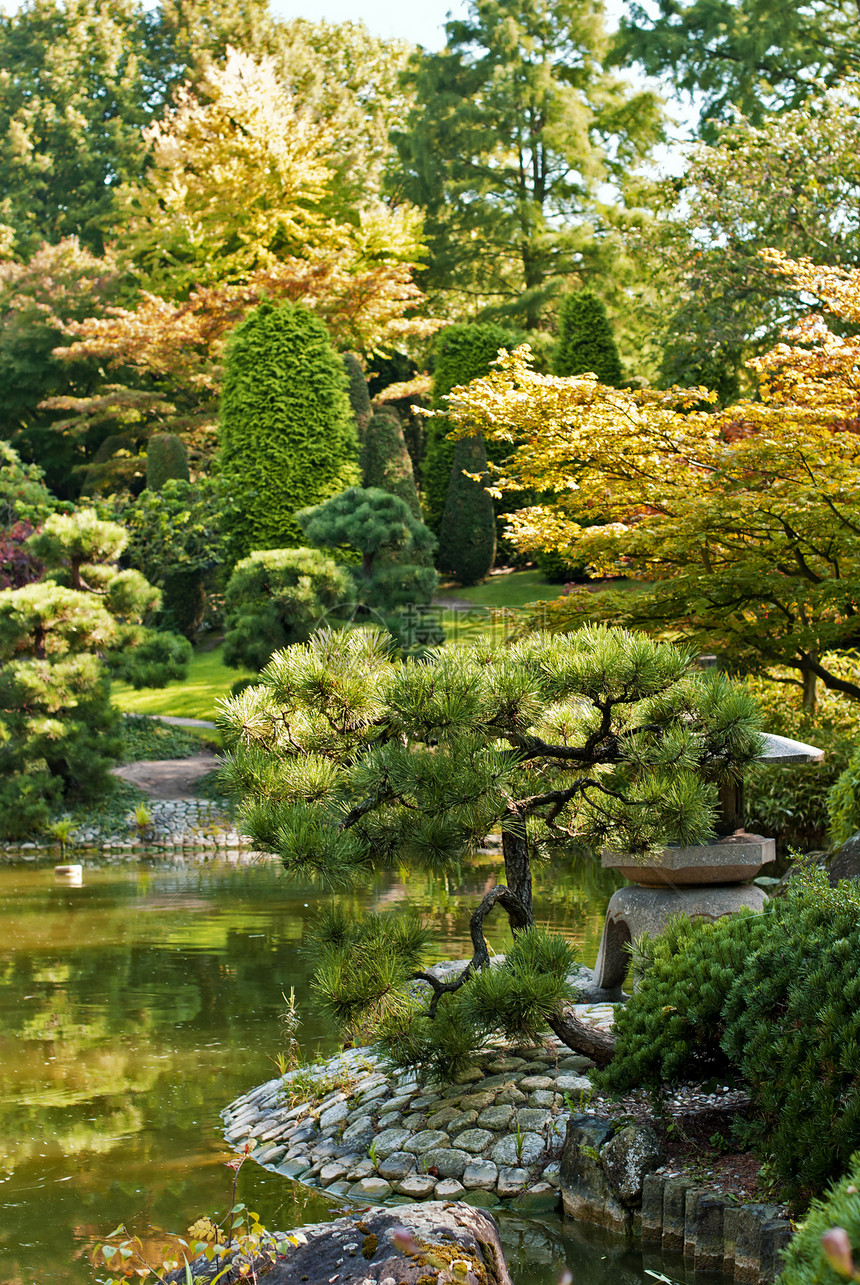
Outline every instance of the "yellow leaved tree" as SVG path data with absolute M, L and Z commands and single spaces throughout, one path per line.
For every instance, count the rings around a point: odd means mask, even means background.
M 716 412 L 707 389 L 626 391 L 602 386 L 593 378 L 556 378 L 535 373 L 527 346 L 501 356 L 489 376 L 453 391 L 449 413 L 458 436 L 480 431 L 489 440 L 511 442 L 511 453 L 493 483 L 500 490 L 532 490 L 543 501 L 511 516 L 511 537 L 520 550 L 571 550 L 598 575 L 621 576 L 640 583 L 599 594 L 579 586 L 539 611 L 543 626 L 566 629 L 596 618 L 689 640 L 702 650 L 719 652 L 735 672 L 788 672 L 803 689 L 805 707 L 814 709 L 817 683 L 860 700 L 860 677 L 831 653 L 848 651 L 860 644 L 860 338 L 835 334 L 821 314 L 808 316 L 771 351 L 754 362 L 760 395 Z M 860 271 L 825 268 L 766 252 L 771 270 L 820 300 L 826 312 L 855 328 L 860 322 Z

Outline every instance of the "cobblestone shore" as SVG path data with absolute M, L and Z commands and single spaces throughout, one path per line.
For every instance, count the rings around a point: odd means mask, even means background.
M 123 825 L 108 834 L 96 827 L 84 825 L 71 833 L 67 842 L 66 859 L 73 860 L 76 852 L 95 850 L 105 853 L 137 852 L 142 850 L 183 851 L 192 849 L 235 850 L 249 848 L 248 842 L 236 831 L 233 821 L 222 804 L 196 797 L 145 801 L 150 820 L 146 826 L 136 824 L 134 812 L 130 811 Z M 57 841 L 0 844 L 0 850 L 5 856 L 36 857 L 57 852 Z
M 477 1067 L 451 1086 L 427 1086 L 412 1074 L 383 1071 L 369 1050 L 350 1050 L 317 1067 L 303 1069 L 260 1086 L 233 1102 L 224 1113 L 226 1138 L 238 1151 L 249 1145 L 251 1156 L 266 1168 L 345 1198 L 392 1203 L 434 1199 L 461 1200 L 489 1209 L 503 1203 L 528 1212 L 560 1208 L 559 1158 L 570 1113 L 581 1111 L 592 1090 L 585 1072 L 594 1065 L 550 1037 L 541 1045 L 529 1048 L 498 1048 L 480 1057 Z M 614 1009 L 612 1004 L 576 1005 L 577 1014 L 601 1026 L 611 1025 Z M 319 1089 L 312 1097 L 314 1079 Z

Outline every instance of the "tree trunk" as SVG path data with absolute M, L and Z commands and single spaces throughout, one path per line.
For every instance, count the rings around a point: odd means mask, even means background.
M 590 1058 L 599 1066 L 605 1066 L 611 1061 L 614 1054 L 615 1036 L 608 1032 L 597 1029 L 592 1024 L 581 1021 L 569 1008 L 564 1008 L 561 1013 L 549 1019 L 549 1025 L 558 1038 L 569 1048 Z
M 508 829 L 504 821 L 502 831 L 502 847 L 505 865 L 506 884 L 515 895 L 526 912 L 529 927 L 534 926 L 532 894 L 532 880 L 528 847 L 524 820 L 514 816 L 512 820 L 513 829 Z M 511 918 L 511 927 L 515 931 L 523 924 L 516 924 Z
M 817 706 L 817 676 L 810 668 L 802 668 L 803 686 L 803 709 L 811 714 L 814 714 Z

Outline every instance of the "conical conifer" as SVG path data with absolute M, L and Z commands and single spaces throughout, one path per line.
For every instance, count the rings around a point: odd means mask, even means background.
M 553 359 L 554 374 L 561 376 L 573 376 L 594 373 L 601 383 L 618 387 L 622 379 L 621 364 L 612 328 L 602 301 L 589 289 L 567 294 L 562 300 L 559 311 L 559 336 Z
M 476 583 L 487 575 L 494 562 L 496 543 L 495 523 L 492 499 L 481 483 L 466 474 L 486 474 L 488 460 L 482 436 L 462 438 L 456 445 L 447 498 L 440 528 L 438 563 L 440 568 L 464 585 Z

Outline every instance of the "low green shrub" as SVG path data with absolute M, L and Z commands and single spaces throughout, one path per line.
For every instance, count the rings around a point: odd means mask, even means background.
M 683 915 L 671 920 L 662 934 L 637 940 L 633 963 L 638 976 L 637 990 L 629 1002 L 616 1011 L 614 1030 L 617 1038 L 614 1060 L 597 1076 L 600 1088 L 616 1093 L 642 1086 L 658 1091 L 663 1085 L 729 1071 L 730 1065 L 720 1045 L 722 1026 L 721 1016 L 731 985 L 749 951 L 754 950 L 767 927 L 767 917 L 746 912 L 712 922 L 692 921 Z
M 860 1278 L 860 1151 L 852 1156 L 846 1175 L 821 1199 L 813 1202 L 803 1223 L 785 1251 L 785 1267 L 776 1285 L 842 1285 L 851 1277 L 847 1262 L 843 1266 L 834 1250 L 840 1248 L 836 1243 L 828 1256 L 828 1241 L 822 1242 L 822 1237 L 840 1228 L 845 1234 L 849 1256 L 853 1261 L 854 1280 Z
M 324 621 L 328 612 L 355 602 L 355 592 L 350 574 L 330 558 L 314 548 L 259 550 L 236 564 L 226 590 L 226 632 L 223 653 L 224 663 L 234 668 L 263 669 L 274 652 L 298 642 L 306 641 L 317 625 Z
M 742 1140 L 768 1159 L 768 1168 L 780 1189 L 801 1206 L 843 1173 L 853 1152 L 860 1144 L 860 886 L 848 879 L 832 889 L 825 871 L 810 869 L 792 878 L 786 895 L 775 902 L 765 918 L 767 927 L 736 977 L 722 1012 L 725 1030 L 721 1046 L 745 1079 L 755 1110 L 742 1131 Z
M 802 867 L 790 882 L 784 896 L 770 901 L 761 915 L 742 914 L 711 924 L 672 922 L 662 937 L 644 942 L 639 988 L 616 1020 L 617 1047 L 613 1063 L 597 1077 L 600 1087 L 616 1092 L 645 1084 L 655 1088 L 701 1075 L 707 1069 L 738 1074 L 751 1095 L 750 1119 L 738 1123 L 739 1140 L 763 1157 L 771 1183 L 800 1208 L 843 1172 L 852 1153 L 860 1144 L 860 889 L 850 880 L 831 888 L 824 870 Z

